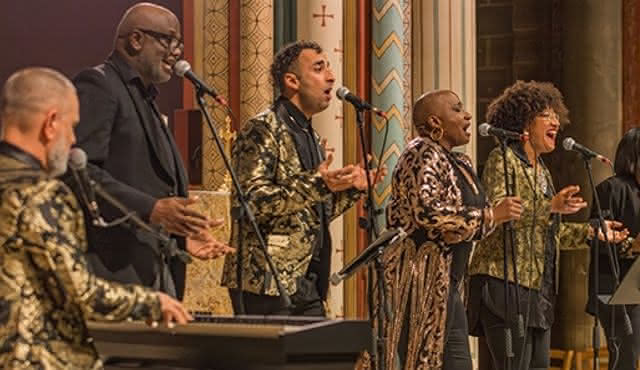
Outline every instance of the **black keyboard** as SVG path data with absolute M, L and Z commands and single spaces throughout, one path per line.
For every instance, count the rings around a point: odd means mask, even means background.
M 199 369 L 232 370 L 312 369 L 320 366 L 324 369 L 353 369 L 354 364 L 361 352 L 371 350 L 371 329 L 367 320 L 328 320 L 324 318 L 263 316 L 218 316 L 203 312 L 194 312 L 195 322 L 168 328 L 162 325 L 154 328 L 142 322 L 102 323 L 90 323 L 89 328 L 97 348 L 107 364 L 129 363 L 133 361 L 148 364 L 186 367 Z

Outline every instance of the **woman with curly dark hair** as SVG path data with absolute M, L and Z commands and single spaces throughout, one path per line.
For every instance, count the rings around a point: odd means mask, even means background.
M 507 237 L 502 227 L 479 243 L 474 253 L 470 266 L 470 292 L 468 309 L 469 327 L 472 335 L 485 336 L 496 369 L 503 369 L 510 360 L 512 369 L 547 369 L 549 365 L 550 331 L 554 318 L 553 311 L 556 295 L 559 249 L 587 248 L 586 241 L 594 233 L 590 224 L 562 222 L 561 215 L 572 214 L 588 205 L 578 194 L 580 187 L 572 184 L 555 193 L 550 173 L 539 155 L 555 150 L 557 134 L 561 125 L 568 123 L 568 112 L 561 93 L 551 83 L 517 81 L 490 104 L 487 113 L 487 122 L 496 127 L 528 135 L 529 141 L 508 141 L 504 149 L 511 196 L 518 196 L 522 201 L 523 212 L 520 219 L 513 223 L 513 238 Z M 497 147 L 490 154 L 485 166 L 482 181 L 490 201 L 494 204 L 507 196 L 504 180 L 504 165 L 502 148 Z M 517 282 L 514 278 L 514 266 L 512 256 L 508 252 L 508 275 L 507 302 L 509 310 L 505 309 L 504 263 L 503 240 L 506 236 L 509 250 L 515 249 Z M 620 230 L 621 224 L 608 221 L 611 240 L 623 240 L 628 233 Z M 506 338 L 506 327 L 511 329 L 513 357 L 510 359 L 505 355 L 509 347 Z M 524 336 L 519 335 L 516 307 L 521 307 Z

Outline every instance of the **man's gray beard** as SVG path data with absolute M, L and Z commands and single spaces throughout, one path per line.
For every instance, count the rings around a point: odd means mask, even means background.
M 47 158 L 48 175 L 54 178 L 63 174 L 67 171 L 68 160 L 69 156 L 69 150 L 67 147 L 64 139 L 60 139 L 53 146 L 48 153 Z

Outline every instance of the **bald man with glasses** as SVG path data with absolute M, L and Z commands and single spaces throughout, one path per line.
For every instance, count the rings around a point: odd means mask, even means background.
M 81 120 L 76 129 L 77 145 L 87 152 L 89 175 L 109 192 L 144 219 L 172 236 L 178 247 L 201 259 L 215 258 L 232 250 L 211 237 L 209 230 L 221 224 L 223 220 L 212 220 L 187 207 L 197 200 L 189 198 L 187 174 L 173 138 L 155 101 L 158 92 L 155 86 L 166 82 L 171 78 L 173 65 L 182 56 L 183 46 L 179 21 L 175 15 L 166 8 L 149 3 L 139 3 L 128 9 L 117 27 L 113 51 L 104 64 L 83 71 L 74 78 L 80 101 Z M 127 283 L 135 283 L 161 290 L 180 299 L 183 295 L 185 280 L 185 260 L 161 251 L 163 246 L 147 233 L 122 227 L 104 228 L 90 226 L 88 259 L 96 274 L 107 279 Z M 120 216 L 119 212 L 105 204 L 99 204 L 103 218 L 110 220 Z

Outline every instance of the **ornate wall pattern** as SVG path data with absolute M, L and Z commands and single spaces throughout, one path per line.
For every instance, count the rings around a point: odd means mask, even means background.
M 195 50 L 203 50 L 201 54 L 201 60 L 196 62 L 195 65 L 202 64 L 202 74 L 207 84 L 215 88 L 218 93 L 224 96 L 228 96 L 229 90 L 229 5 L 227 0 L 204 0 L 203 7 L 195 10 L 195 17 L 201 17 L 203 28 L 199 31 L 196 27 L 196 33 L 201 32 L 201 44 L 195 46 Z M 202 152 L 203 164 L 203 188 L 210 190 L 218 189 L 223 183 L 227 172 L 222 161 L 220 154 L 213 140 L 209 127 L 203 122 Z M 217 105 L 213 104 L 211 99 L 207 99 L 208 110 L 218 130 L 228 131 L 229 125 L 226 113 Z
M 241 124 L 260 112 L 266 109 L 273 100 L 273 91 L 269 75 L 269 68 L 274 54 L 273 45 L 273 7 L 272 0 L 242 0 L 240 13 L 240 112 L 239 117 Z
M 404 62 L 403 80 L 404 94 L 404 124 L 405 142 L 409 141 L 413 133 L 412 126 L 412 108 L 413 102 L 412 79 L 412 29 L 413 25 L 412 16 L 412 6 L 410 0 L 405 0 L 403 3 L 403 19 L 404 37 L 403 41 L 404 55 L 403 54 Z
M 194 56 L 193 69 L 205 79 L 206 83 L 213 87 L 223 96 L 229 96 L 229 9 L 227 0 L 194 0 Z M 187 266 L 187 278 L 184 301 L 187 309 L 197 311 L 209 311 L 219 314 L 231 314 L 232 310 L 227 289 L 220 286 L 223 258 L 210 261 L 195 260 Z M 203 188 L 207 190 L 217 189 L 224 183 L 227 172 L 207 124 L 203 121 L 202 151 L 203 175 Z M 230 226 L 228 220 L 230 196 L 225 192 L 201 191 L 190 191 L 190 195 L 198 195 L 202 201 L 194 206 L 205 214 L 216 218 L 222 215 L 227 219 L 225 225 L 213 231 L 214 235 L 218 240 L 225 241 L 229 240 Z M 224 111 L 207 100 L 207 108 L 219 132 L 227 137 L 230 132 L 230 126 Z M 227 144 L 226 151 L 230 149 Z
M 404 49 L 408 44 L 404 42 L 406 25 L 405 14 L 411 12 L 409 0 L 376 0 L 372 6 L 372 53 L 371 57 L 372 81 L 371 99 L 373 104 L 386 112 L 388 117 L 389 133 L 382 159 L 377 157 L 383 144 L 386 125 L 384 120 L 377 117 L 373 117 L 371 130 L 372 148 L 375 160 L 384 164 L 392 171 L 406 143 L 406 111 L 410 105 L 405 103 L 407 96 L 406 88 L 409 82 L 405 77 L 408 72 L 404 69 L 411 65 L 411 61 L 404 58 L 409 52 Z M 374 200 L 377 208 L 384 208 L 391 189 L 391 174 L 389 174 L 382 184 L 374 193 Z M 384 217 L 380 216 L 378 225 L 384 225 Z
M 297 3 L 297 21 L 298 39 L 314 40 L 318 42 L 326 52 L 335 77 L 334 91 L 343 84 L 343 34 L 342 30 L 343 16 L 343 6 L 341 0 L 309 0 Z M 327 138 L 329 146 L 335 148 L 334 157 L 332 168 L 342 167 L 344 163 L 343 148 L 344 115 L 342 102 L 334 96 L 328 108 L 324 111 L 313 117 L 313 126 L 323 138 Z M 333 249 L 332 254 L 331 271 L 338 271 L 342 268 L 344 260 L 344 231 L 343 217 L 339 217 L 331 223 L 330 228 Z M 343 284 L 339 285 L 330 287 L 328 300 L 329 310 L 329 315 L 333 317 L 344 317 Z M 344 108 L 352 110 L 350 106 Z
M 194 311 L 208 311 L 218 314 L 232 314 L 232 308 L 227 289 L 220 286 L 224 258 L 219 258 L 214 260 L 206 261 L 195 259 L 187 268 L 187 278 L 183 302 L 188 309 Z M 196 195 L 200 197 L 200 202 L 194 205 L 195 209 L 212 218 L 217 218 L 223 215 L 227 221 L 223 226 L 214 230 L 213 235 L 219 240 L 228 240 L 230 235 L 230 225 L 228 217 L 230 210 L 230 201 L 229 194 L 224 192 L 198 191 L 190 191 L 191 195 Z

